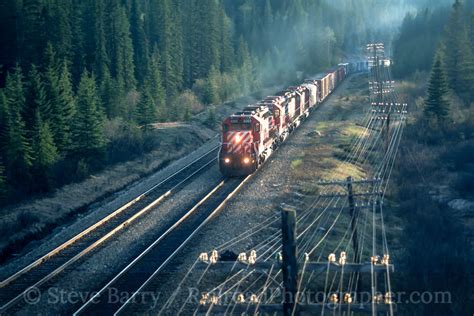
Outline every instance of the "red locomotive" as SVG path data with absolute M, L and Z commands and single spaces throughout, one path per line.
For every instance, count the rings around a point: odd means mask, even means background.
M 219 156 L 219 166 L 222 173 L 227 176 L 243 176 L 253 173 L 273 152 L 301 122 L 304 118 L 308 117 L 311 110 L 318 104 L 325 100 L 330 93 L 336 88 L 349 72 L 349 64 L 339 64 L 338 66 L 312 79 L 307 80 L 302 85 L 290 87 L 274 96 L 270 96 L 254 105 L 247 106 L 240 112 L 235 113 L 225 119 L 222 125 L 222 138 Z

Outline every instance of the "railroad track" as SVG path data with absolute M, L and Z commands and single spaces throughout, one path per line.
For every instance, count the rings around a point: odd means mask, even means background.
M 138 256 L 84 304 L 78 308 L 74 315 L 111 315 L 118 314 L 129 304 L 136 301 L 139 294 L 148 284 L 175 256 L 200 229 L 219 212 L 226 203 L 252 176 L 250 175 L 243 179 L 235 178 L 225 179 L 221 182 L 183 216 L 156 239 L 150 242 L 150 246 Z M 128 297 L 128 300 L 117 300 L 110 296 L 112 292 L 115 297 Z
M 0 282 L 0 314 L 4 314 L 9 309 L 24 301 L 25 295 L 29 295 L 57 275 L 114 236 L 130 224 L 140 218 L 150 210 L 172 194 L 178 191 L 189 181 L 214 163 L 217 158 L 218 146 L 214 148 L 171 175 L 161 182 L 75 236 L 4 280 Z

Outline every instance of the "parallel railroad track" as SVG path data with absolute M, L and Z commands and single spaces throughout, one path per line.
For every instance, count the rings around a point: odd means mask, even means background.
M 67 268 L 114 236 L 127 226 L 141 217 L 165 199 L 181 189 L 184 185 L 214 163 L 217 158 L 218 146 L 214 148 L 171 175 L 164 180 L 104 218 L 46 254 L 32 263 L 0 282 L 0 314 L 4 314 L 9 309 L 22 302 L 27 293 L 40 287 Z
M 205 225 L 219 212 L 226 203 L 252 176 L 252 174 L 243 179 L 235 178 L 226 179 L 221 182 L 193 207 L 178 221 L 156 239 L 150 242 L 150 246 L 121 271 L 100 290 L 75 312 L 73 316 L 82 315 L 115 315 L 124 310 L 126 306 L 135 301 L 139 294 L 149 283 L 201 229 Z M 122 297 L 127 296 L 129 300 L 111 300 L 110 293 L 118 293 Z

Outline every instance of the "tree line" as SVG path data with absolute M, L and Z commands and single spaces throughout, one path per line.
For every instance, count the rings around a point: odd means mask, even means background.
M 451 200 L 473 200 L 474 169 L 472 157 L 474 146 L 474 114 L 472 106 L 474 99 L 472 87 L 474 78 L 473 58 L 474 48 L 474 14 L 472 4 L 455 0 L 451 9 L 447 8 L 432 11 L 424 10 L 415 16 L 409 15 L 405 18 L 400 34 L 394 45 L 395 64 L 399 77 L 411 76 L 417 84 L 422 84 L 421 76 L 413 75 L 418 71 L 431 71 L 426 94 L 421 87 L 412 88 L 421 96 L 418 102 L 419 108 L 412 107 L 415 119 L 408 123 L 401 149 L 404 158 L 396 168 L 394 197 L 398 202 L 393 211 L 402 220 L 408 243 L 404 243 L 398 257 L 408 258 L 401 261 L 400 274 L 395 281 L 395 287 L 401 291 L 439 292 L 449 293 L 451 301 L 444 304 L 433 302 L 425 304 L 400 304 L 401 314 L 444 315 L 459 315 L 469 313 L 473 306 L 472 301 L 465 301 L 465 295 L 472 287 L 472 249 L 464 246 L 471 243 L 468 223 L 463 222 L 468 210 L 456 210 L 448 205 Z M 446 184 L 448 189 L 437 189 Z
M 461 1 L 456 0 L 453 6 L 445 27 L 444 33 L 436 50 L 430 78 L 424 112 L 425 119 L 431 127 L 438 128 L 442 128 L 447 126 L 452 122 L 450 118 L 450 92 L 460 99 L 465 108 L 469 108 L 474 101 L 474 91 L 472 88 L 474 84 L 474 11 L 466 9 Z
M 367 16 L 375 15 L 368 0 L 362 3 L 351 1 L 341 8 L 326 1 L 296 0 L 158 0 L 13 0 L 0 2 L 0 149 L 0 196 L 20 198 L 76 180 L 111 163 L 136 156 L 155 146 L 144 126 L 160 121 L 189 120 L 193 114 L 208 109 L 210 120 L 215 120 L 215 114 L 207 105 L 214 104 L 256 91 L 264 84 L 279 84 L 302 79 L 343 60 L 344 55 L 356 54 L 374 34 L 366 23 Z

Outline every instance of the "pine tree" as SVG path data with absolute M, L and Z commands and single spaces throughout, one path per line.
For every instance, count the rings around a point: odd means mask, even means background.
M 45 121 L 50 122 L 54 119 L 53 114 L 51 110 L 51 104 L 46 92 L 45 86 L 37 67 L 33 64 L 29 73 L 29 78 L 26 101 L 26 105 L 23 111 L 23 114 L 30 140 L 30 142 L 33 137 L 34 133 L 34 125 L 36 118 L 36 110 L 40 111 L 41 115 Z
M 26 104 L 26 100 L 25 95 L 26 95 L 23 81 L 23 77 L 22 68 L 18 65 L 12 70 L 14 72 L 8 73 L 6 81 L 5 90 L 5 95 L 10 108 L 13 104 L 20 112 L 24 111 Z
M 133 46 L 130 31 L 130 25 L 126 15 L 126 11 L 124 7 L 119 4 L 115 4 L 112 8 L 111 19 L 111 26 L 112 34 L 110 34 L 112 46 L 112 73 L 117 79 L 118 83 L 123 83 L 126 92 L 134 89 L 136 85 L 135 73 L 135 69 L 133 61 Z
M 448 80 L 449 87 L 456 92 L 460 92 L 459 85 L 462 79 L 461 70 L 462 72 L 462 60 L 466 58 L 462 55 L 467 52 L 463 48 L 463 36 L 466 31 L 464 20 L 463 5 L 459 0 L 456 0 L 455 2 L 446 27 L 444 41 L 444 45 L 445 49 L 444 54 L 444 63 Z
M 44 36 L 44 41 L 43 46 L 46 42 L 46 50 L 49 43 L 54 47 L 59 59 L 66 58 L 72 59 L 73 55 L 72 49 L 73 45 L 73 41 L 71 21 L 69 17 L 71 13 L 71 4 L 64 1 L 51 1 L 47 4 L 43 1 L 46 4 L 43 9 L 44 22 L 43 24 L 47 32 Z M 43 61 L 47 64 L 47 60 Z
M 67 152 L 71 147 L 71 136 L 73 120 L 76 110 L 76 102 L 72 88 L 72 79 L 69 71 L 68 62 L 64 60 L 61 66 L 58 81 L 58 92 L 57 99 L 55 99 L 58 109 L 57 115 L 58 117 L 56 123 L 54 124 L 55 128 L 55 142 L 61 152 Z
M 212 105 L 208 110 L 207 113 L 207 117 L 205 123 L 208 127 L 212 129 L 213 128 L 216 126 L 217 120 L 216 116 L 215 109 Z
M 4 89 L 0 89 L 0 159 L 5 159 L 6 157 L 4 156 L 7 139 L 8 131 L 7 127 L 8 127 L 9 116 L 7 99 L 3 90 Z
M 124 94 L 123 89 L 123 85 L 118 83 L 117 80 L 113 79 L 110 72 L 106 71 L 101 82 L 100 90 L 101 96 L 102 101 L 105 106 L 105 111 L 108 118 L 112 118 L 116 117 L 120 115 L 121 111 Z
M 166 98 L 166 92 L 164 88 L 163 89 L 163 84 L 161 76 L 160 65 L 160 56 L 157 45 L 155 46 L 152 54 L 149 59 L 149 63 L 148 70 L 146 78 L 144 85 L 146 86 L 150 93 L 155 103 L 158 108 L 163 108 L 165 104 Z
M 5 175 L 5 169 L 2 160 L 0 160 L 0 203 L 1 205 L 4 201 L 7 195 L 8 190 L 7 185 L 7 181 Z
M 14 72 L 7 75 L 5 90 L 5 95 L 8 107 L 4 152 L 5 156 L 5 163 L 8 181 L 14 185 L 22 185 L 26 186 L 30 178 L 30 168 L 32 165 L 32 152 L 31 145 L 27 138 L 25 124 L 21 112 L 25 105 L 24 90 L 22 80 L 21 68 L 17 66 Z
M 208 104 L 215 104 L 219 102 L 219 82 L 218 84 L 219 77 L 219 73 L 213 65 L 210 70 L 208 78 L 206 81 L 206 87 L 204 97 L 205 98 L 204 102 Z
M 253 66 L 247 44 L 242 36 L 239 41 L 239 47 L 237 55 L 237 61 L 240 68 L 239 73 L 239 82 L 241 83 L 242 91 L 243 94 L 251 92 L 253 89 L 252 84 L 253 86 L 253 79 L 252 70 Z
M 45 43 L 44 38 L 48 35 L 44 33 L 44 28 L 45 18 L 43 14 L 44 4 L 42 0 L 23 0 L 20 18 L 21 23 L 18 29 L 20 36 L 23 40 L 21 42 L 21 48 L 19 51 L 22 57 L 22 66 L 28 67 L 32 64 L 39 64 L 41 60 L 41 52 L 43 52 Z
M 140 100 L 136 109 L 135 115 L 136 121 L 139 125 L 144 126 L 156 122 L 157 116 L 157 111 L 155 102 L 149 89 L 145 88 L 141 95 Z
M 151 44 L 153 45 L 157 44 L 160 51 L 161 69 L 163 84 L 168 98 L 175 96 L 182 86 L 183 68 L 182 32 L 180 23 L 181 19 L 178 7 L 173 4 L 172 0 L 164 0 L 160 1 L 154 1 L 150 3 L 150 10 L 155 22 L 150 28 Z
M 447 100 L 448 88 L 447 80 L 444 72 L 440 54 L 437 54 L 432 70 L 428 88 L 428 93 L 427 97 L 425 101 L 425 106 L 424 113 L 426 118 L 431 122 L 435 122 L 440 125 L 445 124 L 449 116 L 449 101 Z
M 472 13 L 470 17 L 469 30 L 469 35 L 470 45 L 473 52 L 474 52 L 474 13 Z
M 460 56 L 459 64 L 460 70 L 458 74 L 459 76 L 459 80 L 457 90 L 459 97 L 462 99 L 466 106 L 469 106 L 474 100 L 474 55 L 471 49 L 471 46 L 467 37 L 466 32 L 461 39 L 462 40 L 460 49 L 462 50 Z
M 58 152 L 54 142 L 53 135 L 47 122 L 43 122 L 39 109 L 36 111 L 35 130 L 35 134 L 33 140 L 33 177 L 36 184 L 36 190 L 43 191 L 48 191 L 51 185 L 49 180 L 50 176 L 50 170 L 58 158 Z
M 95 49 L 94 68 L 99 80 L 102 80 L 109 71 L 110 67 L 110 61 L 109 56 L 107 50 L 107 43 L 105 29 L 105 24 L 106 6 L 103 1 L 94 1 L 95 10 L 94 19 L 95 24 L 94 31 Z
M 230 72 L 234 67 L 235 56 L 231 36 L 231 22 L 225 13 L 224 8 L 220 8 L 218 17 L 220 26 L 219 28 L 220 58 L 220 72 Z
M 100 109 L 100 102 L 96 87 L 95 78 L 86 71 L 84 71 L 79 84 L 77 95 L 77 104 L 76 113 L 74 117 L 74 128 L 72 132 L 72 143 L 71 147 L 74 154 L 80 157 L 92 158 L 96 158 L 103 152 L 105 141 L 103 134 L 103 115 Z
M 61 142 L 60 138 L 61 131 L 64 127 L 65 123 L 60 115 L 62 108 L 58 101 L 60 92 L 59 91 L 59 80 L 60 66 L 57 59 L 55 51 L 51 43 L 48 43 L 45 54 L 45 70 L 44 74 L 45 80 L 45 88 L 48 100 L 50 101 L 50 105 L 51 115 L 50 115 L 52 131 L 57 144 L 58 143 Z M 63 146 L 58 145 L 59 148 Z
M 143 84 L 144 79 L 147 73 L 146 68 L 149 63 L 149 41 L 146 36 L 145 31 L 145 23 L 144 21 L 146 17 L 145 13 L 143 9 L 144 5 L 142 1 L 136 0 L 132 0 L 131 9 L 131 19 L 130 27 L 134 50 L 135 64 L 135 69 L 136 77 L 139 82 Z

